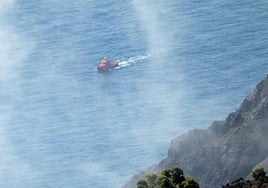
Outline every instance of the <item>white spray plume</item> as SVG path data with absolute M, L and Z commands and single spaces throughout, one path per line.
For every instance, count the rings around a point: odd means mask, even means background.
M 7 15 L 10 14 L 15 4 L 15 0 L 1 0 L 0 3 L 0 85 L 8 86 L 10 90 L 14 90 L 13 95 L 7 97 L 8 101 L 5 99 L 0 99 L 2 101 L 7 105 L 2 105 L 0 109 L 0 149 L 0 187 L 34 187 L 38 186 L 35 180 L 39 179 L 37 174 L 32 166 L 16 155 L 16 152 L 13 148 L 11 141 L 12 133 L 6 127 L 12 115 L 12 112 L 15 104 L 13 99 L 15 95 L 19 95 L 19 81 L 20 76 L 18 72 L 19 67 L 21 67 L 21 62 L 27 57 L 28 53 L 28 48 L 22 45 L 25 41 L 15 30 L 11 25 L 7 23 Z M 5 96 L 4 90 L 1 90 L 0 96 Z
M 12 8 L 15 3 L 15 0 L 1 0 L 0 3 L 0 7 L 1 11 L 4 11 L 10 8 Z
M 159 14 L 163 13 L 161 2 L 146 1 L 138 0 L 133 0 L 132 2 L 134 9 L 137 13 L 139 19 L 142 25 L 145 29 L 147 33 L 147 37 L 148 49 L 150 53 L 158 50 L 161 49 L 169 50 L 170 46 L 169 47 L 169 42 L 171 35 L 163 35 L 164 31 L 164 24 L 160 21 L 161 15 Z
M 174 21 L 174 17 L 176 17 L 171 10 L 170 2 L 157 1 L 149 0 L 145 1 L 141 0 L 132 0 L 132 4 L 134 11 L 134 13 L 140 21 L 140 25 L 146 33 L 146 41 L 147 49 L 150 54 L 161 51 L 162 52 L 148 59 L 148 68 L 146 73 L 147 77 L 140 85 L 139 95 L 144 101 L 144 108 L 155 111 L 155 114 L 151 121 L 144 122 L 145 126 L 151 127 L 148 129 L 144 129 L 144 127 L 134 130 L 131 134 L 136 135 L 137 142 L 138 142 L 144 145 L 151 145 L 152 151 L 148 152 L 148 156 L 155 161 L 159 159 L 159 151 L 157 151 L 157 146 L 164 145 L 167 147 L 171 138 L 185 131 L 182 127 L 177 126 L 176 130 L 174 130 L 183 111 L 181 106 L 181 102 L 185 94 L 184 91 L 182 81 L 184 78 L 179 68 L 179 63 L 173 61 L 174 55 L 174 45 L 178 45 L 179 39 L 177 39 L 177 43 L 175 44 L 174 36 L 179 36 L 175 27 L 180 27 Z M 174 69 L 167 69 L 167 62 L 169 66 L 169 67 L 174 65 Z M 174 85 L 180 85 L 180 88 L 174 88 Z M 174 78 L 170 77 L 174 74 Z M 172 83 L 169 85 L 166 83 Z

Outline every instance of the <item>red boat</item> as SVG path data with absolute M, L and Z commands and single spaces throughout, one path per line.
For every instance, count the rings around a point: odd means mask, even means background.
M 118 67 L 118 62 L 112 61 L 111 61 L 106 57 L 100 62 L 102 63 L 98 64 L 97 69 L 99 72 L 105 72 L 110 71 L 116 67 Z

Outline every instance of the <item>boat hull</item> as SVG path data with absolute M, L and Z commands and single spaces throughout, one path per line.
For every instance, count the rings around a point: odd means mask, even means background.
M 108 64 L 106 63 L 100 63 L 97 67 L 97 71 L 100 72 L 108 72 L 112 70 L 117 67 L 118 67 L 119 63 L 117 62 L 112 62 Z

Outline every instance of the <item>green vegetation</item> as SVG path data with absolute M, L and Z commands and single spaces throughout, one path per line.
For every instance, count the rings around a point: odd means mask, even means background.
M 183 174 L 183 170 L 178 167 L 171 167 L 173 168 L 168 168 L 162 171 L 160 175 L 154 174 L 150 174 L 146 175 L 145 179 L 142 179 L 137 182 L 137 188 L 199 188 L 199 185 L 194 179 L 190 178 L 185 178 Z
M 197 182 L 195 182 L 195 180 L 191 178 L 186 178 L 186 180 L 182 182 L 182 184 L 183 186 L 181 187 L 186 188 L 198 188 L 199 186 Z
M 161 174 L 147 174 L 144 179 L 139 180 L 137 184 L 137 188 L 199 188 L 199 184 L 192 178 L 189 177 L 187 178 L 184 177 L 183 170 L 178 167 L 171 167 L 173 168 L 168 168 L 162 171 Z M 268 187 L 268 178 L 265 171 L 263 167 L 256 167 L 252 172 L 252 180 L 245 180 L 242 178 L 240 178 L 232 182 L 225 185 L 222 185 L 222 188 L 239 188 L 260 187 Z
M 254 180 L 258 180 L 261 181 L 262 180 L 266 177 L 266 173 L 263 167 L 258 167 L 254 169 L 252 173 L 252 176 Z
M 266 173 L 263 167 L 258 167 L 254 169 L 251 174 L 252 175 L 252 179 L 248 180 L 244 180 L 243 178 L 240 178 L 232 182 L 222 186 L 222 188 L 248 188 L 252 187 L 253 188 L 257 188 L 261 187 L 263 188 L 268 187 L 268 176 L 267 178 Z
M 137 184 L 137 188 L 149 188 L 149 186 L 147 182 L 144 180 L 143 179 L 139 180 L 139 182 Z

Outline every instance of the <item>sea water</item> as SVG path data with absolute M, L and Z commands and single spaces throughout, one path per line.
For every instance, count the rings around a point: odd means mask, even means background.
M 0 188 L 52 188 L 61 187 L 78 188 L 91 187 L 102 188 L 106 187 L 115 188 L 121 187 L 130 177 L 167 156 L 168 146 L 173 138 L 190 130 L 198 128 L 206 129 L 214 120 L 224 120 L 229 113 L 237 109 L 244 98 L 267 73 L 268 35 L 268 3 L 264 1 L 232 1 L 214 0 L 204 1 L 168 0 L 164 1 L 142 0 L 125 1 L 121 0 L 98 1 L 90 0 L 65 1 L 61 0 L 0 0 L 0 164 Z M 119 62 L 119 68 L 102 75 L 96 71 L 96 66 L 106 56 Z

